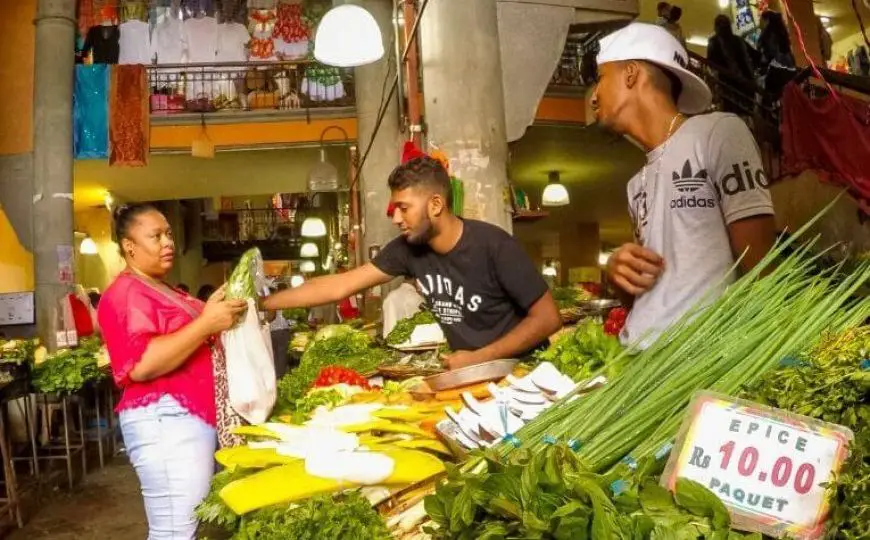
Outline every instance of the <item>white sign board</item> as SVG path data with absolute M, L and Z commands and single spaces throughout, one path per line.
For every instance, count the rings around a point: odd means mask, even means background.
M 720 498 L 730 510 L 736 527 L 777 537 L 784 536 L 799 539 L 822 538 L 828 507 L 823 484 L 830 481 L 847 455 L 847 446 L 852 437 L 851 431 L 842 427 L 721 395 L 704 392 L 697 395 L 684 423 L 662 480 L 672 490 L 678 477 L 687 478 L 703 484 Z
M 4 293 L 0 294 L 0 326 L 7 325 L 33 324 L 35 322 L 34 311 L 34 292 L 18 292 L 16 293 Z

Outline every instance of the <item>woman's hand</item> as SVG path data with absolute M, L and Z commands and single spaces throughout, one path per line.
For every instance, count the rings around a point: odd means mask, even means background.
M 216 334 L 228 329 L 234 325 L 239 314 L 243 313 L 247 307 L 247 302 L 241 299 L 229 300 L 225 300 L 225 295 L 226 283 L 210 296 L 200 317 L 201 323 L 204 329 L 209 335 Z

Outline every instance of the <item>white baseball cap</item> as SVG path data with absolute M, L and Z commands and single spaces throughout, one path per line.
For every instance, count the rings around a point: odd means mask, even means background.
M 687 114 L 697 114 L 705 111 L 711 106 L 712 96 L 710 89 L 702 79 L 687 69 L 688 63 L 688 53 L 678 40 L 661 26 L 643 23 L 633 23 L 601 39 L 600 44 L 600 51 L 597 57 L 598 65 L 619 61 L 638 60 L 650 62 L 661 68 L 669 71 L 682 82 L 682 89 L 676 104 L 680 112 Z

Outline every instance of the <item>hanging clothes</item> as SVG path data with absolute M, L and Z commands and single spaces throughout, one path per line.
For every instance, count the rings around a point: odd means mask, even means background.
M 177 18 L 173 17 L 167 17 L 153 28 L 151 39 L 152 55 L 156 57 L 158 64 L 180 64 L 186 62 L 183 34 L 183 22 Z
M 276 10 L 272 9 L 249 9 L 249 27 L 251 36 L 250 47 L 250 60 L 255 61 L 273 61 L 277 59 L 275 55 L 275 46 L 272 36 L 276 20 Z
M 842 95 L 835 96 L 829 95 L 815 99 L 808 97 L 796 83 L 790 83 L 784 90 L 782 101 L 782 174 L 795 176 L 807 170 L 816 171 L 823 180 L 845 188 L 857 198 L 870 199 L 870 169 L 867 165 L 870 154 L 870 106 L 867 102 Z
M 146 68 L 141 65 L 121 65 L 114 68 L 111 75 L 109 110 L 109 140 L 110 144 L 109 163 L 113 166 L 146 166 L 149 152 L 150 113 L 149 108 L 149 95 Z
M 94 64 L 118 64 L 120 49 L 119 43 L 120 39 L 120 31 L 118 25 L 99 25 L 91 28 L 88 32 L 82 50 L 82 54 L 85 58 L 92 51 Z
M 77 11 L 77 22 L 78 32 L 80 36 L 86 36 L 91 28 L 98 25 L 100 23 L 97 19 L 93 0 L 78 0 Z
M 108 106 L 109 68 L 106 64 L 86 65 L 75 65 L 75 78 L 73 100 L 74 148 L 74 155 L 76 159 L 105 159 L 108 155 Z
M 132 19 L 122 23 L 119 27 L 119 53 L 118 64 L 151 64 L 153 56 L 150 38 L 150 28 L 148 23 L 136 19 Z

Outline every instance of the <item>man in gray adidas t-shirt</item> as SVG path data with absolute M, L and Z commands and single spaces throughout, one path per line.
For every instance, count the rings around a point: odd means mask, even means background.
M 738 116 L 716 113 L 686 117 L 709 109 L 711 95 L 705 83 L 686 69 L 687 57 L 685 50 L 670 34 L 653 25 L 635 23 L 604 38 L 598 58 L 600 79 L 592 105 L 600 123 L 637 141 L 648 150 L 647 165 L 633 177 L 628 186 L 629 208 L 635 232 L 635 242 L 623 246 L 611 256 L 607 269 L 611 281 L 632 297 L 633 305 L 621 337 L 624 344 L 645 348 L 666 328 L 701 301 L 715 300 L 736 277 L 728 273 L 741 253 L 745 253 L 740 270 L 750 270 L 774 244 L 775 228 L 768 183 L 753 135 Z

